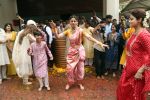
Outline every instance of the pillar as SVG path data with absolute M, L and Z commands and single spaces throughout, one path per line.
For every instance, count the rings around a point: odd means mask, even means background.
M 16 19 L 17 8 L 17 4 L 16 0 L 0 0 L 0 27 L 3 28 L 5 23 L 9 23 L 8 22 L 12 23 L 13 20 Z
M 105 16 L 110 14 L 111 15 L 113 16 L 113 20 L 114 18 L 118 20 L 119 20 L 119 0 L 103 0 L 103 17 L 105 17 Z

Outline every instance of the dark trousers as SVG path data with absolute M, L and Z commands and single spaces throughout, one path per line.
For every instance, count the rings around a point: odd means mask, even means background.
M 105 52 L 97 51 L 99 50 L 94 49 L 94 63 L 95 69 L 97 76 L 99 76 L 104 75 L 105 71 Z
M 117 70 L 119 70 L 120 60 L 123 52 L 123 48 L 124 49 L 122 45 L 119 45 L 118 48 L 118 59 Z
M 55 57 L 54 53 L 55 55 L 55 40 L 54 38 L 51 44 L 51 47 L 49 48 L 53 56 L 53 60 L 50 60 L 49 56 L 47 54 L 48 58 L 48 67 L 53 68 L 54 60 L 55 60 L 54 55 Z

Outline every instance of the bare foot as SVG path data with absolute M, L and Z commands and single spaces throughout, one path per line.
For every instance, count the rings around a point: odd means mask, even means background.
M 105 79 L 105 78 L 102 74 L 101 79 Z
M 48 91 L 50 91 L 50 87 L 48 87 L 50 86 L 46 87 Z
M 108 74 L 108 72 L 105 72 L 104 75 L 107 76 Z
M 116 75 L 117 74 L 113 73 L 113 77 L 116 77 Z
M 84 86 L 81 84 L 79 84 L 80 89 L 83 90 L 84 90 Z
M 31 82 L 25 82 L 22 84 L 27 85 L 31 85 L 33 83 Z
M 98 79 L 100 79 L 100 76 L 95 77 Z
M 37 90 L 40 91 L 42 90 L 42 87 L 41 87 Z
M 69 90 L 70 86 L 68 83 L 65 88 L 65 90 Z

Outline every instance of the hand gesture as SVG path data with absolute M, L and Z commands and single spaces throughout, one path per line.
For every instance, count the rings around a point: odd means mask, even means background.
M 146 67 L 145 65 L 142 65 L 138 70 L 134 77 L 136 78 L 134 79 L 142 79 L 143 75 L 142 77 L 142 74 L 144 71 Z
M 102 44 L 102 47 L 105 48 L 109 49 L 109 46 L 105 44 Z
M 136 79 L 142 79 L 143 75 L 142 77 L 142 73 L 138 72 L 137 72 L 134 77 Z
M 51 59 L 49 60 L 53 60 L 53 56 L 49 58 Z
M 98 46 L 99 44 L 104 51 L 106 47 L 107 48 L 109 49 L 109 46 L 100 42 L 99 41 Z

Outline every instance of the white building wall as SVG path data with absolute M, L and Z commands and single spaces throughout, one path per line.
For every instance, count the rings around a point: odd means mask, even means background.
M 113 20 L 114 18 L 118 20 L 119 20 L 119 0 L 103 0 L 103 6 L 104 4 L 103 9 L 103 17 L 104 17 L 109 14 L 113 16 Z
M 10 22 L 12 23 L 13 19 L 16 19 L 17 8 L 17 4 L 16 0 L 0 0 L 0 27 L 3 27 L 5 23 Z M 108 14 L 114 15 L 113 16 L 114 19 L 115 17 L 118 21 L 119 17 L 119 0 L 103 0 L 103 17 L 104 17 Z
M 0 0 L 0 27 L 3 28 L 5 23 L 9 23 L 8 22 L 12 23 L 13 19 L 16 19 L 17 7 L 17 5 L 16 0 Z

